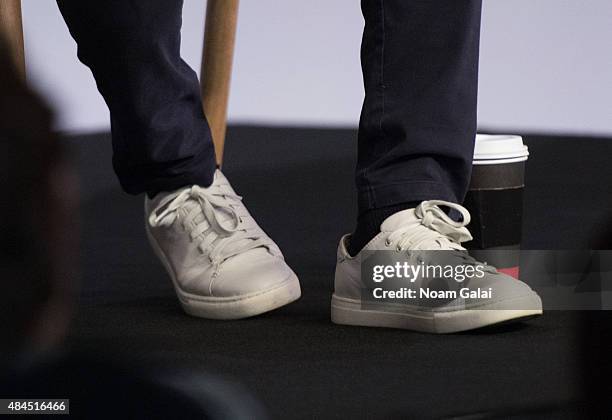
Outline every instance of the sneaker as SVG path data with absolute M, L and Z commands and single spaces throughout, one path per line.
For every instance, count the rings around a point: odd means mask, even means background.
M 473 239 L 466 227 L 470 219 L 469 211 L 459 205 L 443 201 L 424 201 L 417 208 L 401 211 L 392 215 L 382 223 L 380 233 L 375 237 L 354 257 L 348 254 L 346 245 L 351 235 L 345 235 L 341 240 L 338 250 L 334 292 L 331 305 L 331 320 L 337 324 L 399 328 L 432 333 L 448 333 L 474 329 L 503 322 L 517 320 L 542 314 L 542 300 L 528 285 L 498 271 L 493 267 L 475 261 L 459 243 Z M 408 255 L 417 255 L 421 263 L 428 264 L 423 259 L 435 259 L 435 250 L 445 251 L 467 264 L 484 267 L 482 278 L 472 277 L 462 285 L 470 290 L 492 290 L 490 296 L 466 296 L 432 301 L 433 299 L 393 301 L 386 300 L 373 303 L 372 290 L 361 277 L 362 263 L 373 254 L 367 252 L 380 250 L 396 251 Z M 416 290 L 431 287 L 435 289 L 435 278 L 430 279 L 421 277 L 414 282 L 401 278 L 400 285 Z M 452 220 L 439 206 L 451 208 L 461 213 L 463 220 L 459 222 Z
M 298 299 L 301 294 L 299 282 L 295 274 L 286 263 L 279 248 L 256 223 L 221 171 L 217 169 L 212 185 L 207 188 L 194 185 L 168 193 L 160 193 L 152 199 L 145 198 L 146 232 L 151 245 L 170 276 L 182 307 L 188 314 L 199 317 L 217 319 L 238 319 L 257 315 L 283 306 Z

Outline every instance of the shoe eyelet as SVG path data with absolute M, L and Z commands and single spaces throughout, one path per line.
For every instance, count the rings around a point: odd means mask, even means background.
M 387 238 L 385 241 L 385 246 L 388 247 L 392 244 L 391 243 Z
M 396 248 L 396 252 L 400 252 L 404 250 L 403 249 L 402 247 L 398 245 Z

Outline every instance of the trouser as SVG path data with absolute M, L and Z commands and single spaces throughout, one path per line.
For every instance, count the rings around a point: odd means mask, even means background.
M 356 181 L 360 211 L 428 199 L 441 199 L 461 203 L 468 187 L 476 126 L 477 85 L 481 0 L 361 0 L 365 23 L 361 52 L 365 97 L 359 125 Z M 145 192 L 151 195 L 193 184 L 210 185 L 215 168 L 214 151 L 210 132 L 201 105 L 198 81 L 195 73 L 180 57 L 180 36 L 182 0 L 111 0 L 88 2 L 80 0 L 57 0 L 61 11 L 72 35 L 77 42 L 79 59 L 91 69 L 99 89 L 110 109 L 114 168 L 125 192 L 136 194 Z

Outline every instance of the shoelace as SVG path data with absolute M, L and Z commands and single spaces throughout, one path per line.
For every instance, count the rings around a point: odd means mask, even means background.
M 217 267 L 229 258 L 255 248 L 265 247 L 269 245 L 256 227 L 245 223 L 232 204 L 231 200 L 242 200 L 241 196 L 223 191 L 220 185 L 214 185 L 208 188 L 203 188 L 195 185 L 176 194 L 165 197 L 151 213 L 149 221 L 151 227 L 170 226 L 178 219 L 179 211 L 191 202 L 196 202 L 185 216 L 181 218 L 182 227 L 188 232 L 193 241 L 199 240 L 198 247 L 203 254 L 207 253 L 211 262 Z M 226 226 L 219 216 L 223 212 L 229 215 L 232 226 Z M 200 215 L 205 216 L 198 219 Z
M 386 245 L 391 247 L 395 242 L 397 251 L 402 251 L 407 248 L 419 249 L 419 245 L 425 244 L 432 245 L 437 245 L 437 249 L 450 251 L 452 255 L 446 255 L 447 259 L 452 256 L 464 264 L 474 265 L 479 264 L 460 244 L 473 239 L 466 227 L 471 220 L 469 212 L 463 207 L 457 204 L 440 200 L 423 201 L 415 210 L 416 220 L 407 223 L 394 231 L 387 237 Z M 447 207 L 458 211 L 461 215 L 461 221 L 456 221 L 450 218 L 439 206 Z M 484 265 L 485 271 L 493 273 L 497 270 L 488 265 Z M 435 248 L 429 246 L 425 249 L 431 250 Z
M 388 246 L 395 243 L 398 251 L 408 248 L 417 248 L 428 241 L 432 245 L 436 245 L 438 249 L 459 250 L 466 250 L 459 244 L 473 239 L 465 226 L 470 223 L 470 214 L 465 208 L 457 204 L 439 200 L 423 201 L 415 210 L 416 220 L 407 223 L 394 231 L 388 236 L 386 244 Z M 456 221 L 450 218 L 439 206 L 443 206 L 454 209 L 460 213 L 462 217 L 462 221 Z
M 480 263 L 470 256 L 465 248 L 459 244 L 473 239 L 466 227 L 471 220 L 469 212 L 463 207 L 457 204 L 440 200 L 423 201 L 415 210 L 416 220 L 407 223 L 394 231 L 387 237 L 386 245 L 390 246 L 395 243 L 397 251 L 402 251 L 407 248 L 416 249 L 427 243 L 426 250 L 437 249 L 431 245 L 436 245 L 438 250 L 450 250 L 451 254 L 446 254 L 447 262 L 449 257 L 454 257 L 462 264 L 476 265 Z M 447 207 L 458 211 L 461 215 L 461 221 L 456 221 L 450 218 L 439 206 Z M 485 271 L 495 272 L 494 267 L 486 265 Z

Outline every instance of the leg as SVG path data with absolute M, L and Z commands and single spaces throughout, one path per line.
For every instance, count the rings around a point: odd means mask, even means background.
M 481 0 L 362 0 L 362 6 L 365 22 L 361 55 L 365 89 L 366 93 L 359 126 L 359 151 L 356 172 L 359 206 L 359 221 L 352 251 L 357 251 L 378 232 L 381 222 L 389 215 L 427 199 L 441 199 L 459 203 L 463 201 L 469 182 L 476 126 L 476 108 Z
M 472 239 L 466 227 L 470 220 L 469 212 L 460 205 L 468 188 L 476 127 L 477 73 L 481 0 L 362 0 L 366 23 L 363 40 L 362 58 L 366 95 L 360 123 L 357 174 L 360 214 L 355 234 L 344 236 L 339 244 L 331 315 L 333 322 L 341 324 L 400 328 L 435 333 L 457 332 L 542 314 L 542 300 L 529 286 L 471 258 L 461 244 Z M 369 254 L 359 250 L 389 252 L 392 263 L 414 265 L 415 252 L 423 266 L 437 268 L 448 266 L 479 273 L 466 280 L 458 270 L 455 276 L 420 274 L 394 278 L 387 290 L 382 283 L 375 283 L 368 268 L 362 273 L 362 263 L 372 264 Z M 422 298 L 429 289 L 455 291 L 461 287 L 464 293 L 441 300 Z M 384 291 L 403 292 L 407 293 L 383 301 Z M 457 220 L 452 219 L 445 208 L 461 215 Z
M 179 56 L 182 0 L 108 0 L 96 2 L 77 0 L 59 0 L 58 4 L 79 47 L 79 58 L 91 69 L 111 112 L 115 168 L 124 189 L 130 193 L 148 192 L 145 198 L 146 230 L 149 241 L 171 278 L 182 307 L 189 314 L 200 317 L 220 319 L 245 318 L 278 308 L 299 298 L 301 291 L 297 277 L 284 261 L 281 251 L 257 224 L 220 170 L 216 170 L 215 155 L 209 128 L 203 115 L 197 76 Z
M 180 57 L 180 36 L 182 0 L 108 0 L 101 2 L 85 2 L 78 0 L 58 0 L 58 4 L 71 33 L 77 42 L 79 59 L 91 69 L 98 87 L 110 110 L 114 157 L 113 164 L 122 186 L 126 192 L 133 194 L 147 192 L 150 197 L 161 191 L 168 191 L 195 184 L 206 186 L 211 185 L 215 168 L 214 150 L 209 129 L 202 111 L 198 79 L 195 73 Z

